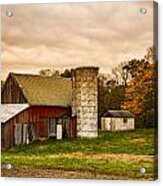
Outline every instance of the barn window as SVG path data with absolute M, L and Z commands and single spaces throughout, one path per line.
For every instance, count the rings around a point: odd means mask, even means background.
M 62 124 L 62 118 L 58 118 L 57 120 L 57 124 Z
M 56 136 L 56 118 L 49 118 L 49 136 Z
M 123 122 L 126 123 L 127 123 L 127 118 L 123 118 Z

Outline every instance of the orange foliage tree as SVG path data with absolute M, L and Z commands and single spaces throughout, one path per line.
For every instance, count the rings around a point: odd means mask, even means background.
M 131 60 L 128 64 L 127 68 L 130 72 L 132 77 L 130 81 L 125 89 L 125 96 L 124 101 L 120 108 L 124 109 L 129 110 L 136 115 L 139 120 L 137 121 L 139 122 L 137 126 L 142 127 L 152 126 L 154 125 L 154 121 L 156 94 L 156 68 L 155 70 L 156 64 L 156 60 L 151 60 L 151 61 L 148 59 L 157 59 L 154 57 L 154 50 L 153 51 L 152 48 L 149 48 L 143 60 Z M 152 50 L 153 52 L 152 54 L 151 52 Z M 149 51 L 150 53 L 148 54 Z

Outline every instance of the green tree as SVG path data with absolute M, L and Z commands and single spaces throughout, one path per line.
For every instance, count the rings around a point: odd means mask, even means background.
M 107 111 L 109 109 L 113 110 L 117 110 L 121 109 L 121 105 L 124 99 L 124 85 L 120 85 L 113 79 L 112 79 L 110 75 L 106 74 L 105 75 L 101 74 L 100 73 L 98 84 L 98 104 L 99 122 L 100 125 L 100 118 L 102 117 L 103 113 Z
M 122 85 L 126 87 L 128 82 L 129 82 L 130 78 L 130 74 L 128 68 L 128 62 L 121 62 L 118 66 L 112 69 L 112 77 L 116 82 L 118 85 Z
M 46 77 L 51 76 L 57 75 L 56 76 L 60 75 L 59 71 L 54 69 L 41 69 L 39 72 L 40 75 L 43 76 L 48 76 Z

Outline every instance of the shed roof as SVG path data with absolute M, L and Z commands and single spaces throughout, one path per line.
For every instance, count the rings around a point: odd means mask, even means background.
M 21 112 L 29 107 L 29 105 L 27 104 L 2 104 L 1 107 L 1 123 L 5 123 L 6 122 Z
M 133 115 L 130 111 L 124 110 L 110 110 L 106 111 L 103 115 L 103 117 L 114 117 L 117 118 L 115 117 L 120 118 L 134 118 L 135 117 L 134 114 Z
M 54 76 L 46 77 L 38 75 L 24 74 L 18 74 L 12 73 L 12 78 L 13 76 L 16 80 L 19 86 L 22 90 L 25 97 L 30 105 L 38 105 L 57 106 L 61 106 L 66 107 L 71 105 L 72 99 L 72 82 L 70 78 L 64 78 L 60 76 Z

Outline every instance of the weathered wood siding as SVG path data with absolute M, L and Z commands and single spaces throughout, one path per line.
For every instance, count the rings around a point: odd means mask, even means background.
M 101 130 L 104 131 L 110 131 L 111 129 L 111 121 L 110 123 L 111 119 L 112 118 L 103 118 L 105 117 L 101 118 Z
M 7 123 L 5 124 L 1 124 L 1 147 L 4 148 L 11 148 L 13 143 L 13 136 L 12 132 L 13 128 L 12 129 L 12 124 Z
M 14 144 L 14 138 L 15 132 L 14 134 L 15 129 L 15 125 L 18 124 L 23 124 L 28 122 L 28 110 L 26 110 L 22 112 L 10 120 L 5 123 L 0 124 L 2 125 L 1 132 L 1 140 L 2 138 L 1 142 L 2 148 L 11 148 Z
M 67 116 L 71 117 L 71 108 L 56 107 L 50 106 L 31 106 L 31 107 L 24 111 L 19 114 L 7 122 L 3 124 L 2 125 L 2 136 L 2 147 L 7 148 L 9 148 L 13 146 L 14 144 L 14 133 L 16 124 L 34 124 L 36 133 L 36 139 L 44 138 L 48 138 L 48 119 L 52 117 L 55 118 L 61 118 L 66 115 Z M 75 137 L 76 135 L 76 130 L 75 123 L 72 122 L 70 118 L 69 123 L 68 123 L 71 137 Z
M 56 107 L 50 106 L 52 107 L 40 106 L 32 106 L 29 110 L 29 118 L 28 122 L 31 123 L 35 123 L 36 125 L 36 134 L 37 138 L 47 138 L 48 136 L 48 118 L 59 118 L 65 115 L 71 116 L 71 108 Z
M 6 81 L 3 87 L 1 94 L 1 102 L 4 103 L 27 103 L 27 101 L 23 94 L 22 90 L 21 89 L 16 81 L 12 76 L 13 75 L 9 75 L 9 76 Z

